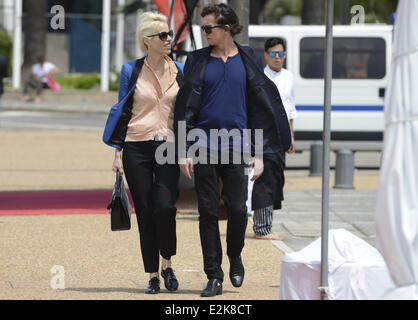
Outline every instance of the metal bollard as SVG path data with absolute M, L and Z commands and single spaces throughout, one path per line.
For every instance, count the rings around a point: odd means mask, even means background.
M 309 176 L 322 176 L 322 170 L 323 154 L 322 156 L 323 148 L 323 142 L 321 141 L 316 141 L 311 144 L 310 149 L 310 172 Z
M 334 188 L 347 189 L 354 189 L 354 184 L 353 186 L 354 178 L 354 154 L 351 150 L 343 149 L 337 152 L 335 171 L 335 183 Z

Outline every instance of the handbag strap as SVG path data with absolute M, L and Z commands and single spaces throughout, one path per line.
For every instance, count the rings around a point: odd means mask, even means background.
M 144 61 L 144 59 L 137 59 L 137 60 L 129 81 L 129 87 L 127 88 L 131 89 L 133 85 L 134 85 L 138 78 L 140 72 L 142 68 Z

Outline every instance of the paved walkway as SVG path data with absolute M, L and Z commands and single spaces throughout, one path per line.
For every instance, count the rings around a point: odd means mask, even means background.
M 321 198 L 322 194 L 321 190 L 287 190 L 285 193 L 285 201 L 282 210 L 276 210 L 274 215 L 273 226 L 273 231 L 281 235 L 284 239 L 283 243 L 275 243 L 278 247 L 287 252 L 297 251 L 303 248 L 316 239 L 321 236 Z M 330 197 L 329 224 L 329 229 L 336 229 L 343 228 L 366 241 L 372 246 L 376 246 L 376 234 L 374 218 L 373 214 L 374 210 L 376 194 L 376 190 L 330 190 Z
M 111 233 L 108 214 L 93 215 L 76 215 L 0 216 L 0 299 L 156 299 L 143 294 L 147 280 L 140 258 L 138 233 L 135 222 L 131 231 Z M 6 156 L 0 157 L 0 191 L 47 190 L 79 190 L 112 189 L 114 176 L 110 169 L 113 158 L 113 150 L 101 142 L 102 131 L 58 130 L 0 130 L 0 149 L 8 151 Z M 308 177 L 307 171 L 286 171 L 285 200 L 283 210 L 275 212 L 273 230 L 284 237 L 284 241 L 263 241 L 254 239 L 250 219 L 243 257 L 247 272 L 243 288 L 233 288 L 228 279 L 229 261 L 224 254 L 223 268 L 226 275 L 223 295 L 215 299 L 274 300 L 279 296 L 281 258 L 285 252 L 299 250 L 320 236 L 321 206 L 321 177 Z M 173 261 L 180 283 L 180 292 L 173 294 L 162 292 L 157 299 L 200 299 L 199 292 L 206 283 L 198 234 L 197 209 L 193 193 L 184 191 L 178 205 L 180 210 L 177 221 L 178 252 Z M 356 171 L 354 190 L 330 190 L 330 228 L 344 228 L 374 245 L 375 237 L 373 217 L 373 210 L 378 181 L 378 171 Z M 51 290 L 51 268 L 56 265 L 65 268 L 65 290 Z M 75 113 L 81 111 L 86 104 L 68 104 Z M 225 251 L 225 221 L 220 221 L 221 233 Z M 42 106 L 54 106 L 47 100 Z M 333 174 L 329 185 L 333 186 Z M 15 111 L 20 108 L 17 101 Z
M 138 230 L 135 222 L 130 231 L 111 232 L 109 214 L 76 215 L 0 216 L 0 299 L 187 299 L 200 299 L 199 293 L 206 283 L 199 239 L 196 203 L 193 199 L 193 192 L 183 192 L 178 204 L 180 212 L 177 218 L 178 252 L 172 261 L 180 283 L 179 293 L 169 294 L 164 290 L 158 297 L 143 294 L 149 277 L 144 272 L 140 256 Z M 0 157 L 0 191 L 112 189 L 115 175 L 110 171 L 113 155 L 112 149 L 101 143 L 100 132 L 82 131 L 21 130 L 17 131 L 1 131 L 0 148 L 7 151 L 7 157 Z M 214 299 L 239 300 L 252 300 L 259 299 L 278 300 L 282 252 L 271 243 L 255 240 L 252 235 L 250 221 L 243 256 L 246 272 L 245 284 L 240 288 L 233 288 L 228 278 L 229 264 L 225 252 L 225 239 L 226 221 L 220 221 L 220 227 L 224 250 L 223 267 L 225 273 L 224 294 Z M 65 290 L 51 290 L 51 269 L 55 266 L 63 266 L 64 272 Z M 106 212 L 107 201 L 103 205 L 103 212 Z

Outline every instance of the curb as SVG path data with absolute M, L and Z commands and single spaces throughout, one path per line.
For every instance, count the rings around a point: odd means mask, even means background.
M 52 102 L 43 102 L 38 104 L 32 103 L 28 103 L 17 101 L 6 100 L 2 100 L 0 104 L 0 111 L 29 111 L 52 112 L 66 112 L 71 113 L 75 112 L 82 113 L 89 113 L 106 114 L 109 112 L 111 105 L 99 103 L 90 103 L 82 102 L 84 103 Z

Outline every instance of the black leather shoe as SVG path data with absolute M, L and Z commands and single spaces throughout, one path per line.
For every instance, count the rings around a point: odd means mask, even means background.
M 222 282 L 218 279 L 210 279 L 207 284 L 206 288 L 201 292 L 201 297 L 211 297 L 222 294 Z
M 176 291 L 178 288 L 178 281 L 174 273 L 173 269 L 169 267 L 164 270 L 161 271 L 161 274 L 164 280 L 164 284 L 167 290 L 172 291 Z
M 242 263 L 241 256 L 239 256 L 233 258 L 229 257 L 230 265 L 230 272 L 229 274 L 231 282 L 234 287 L 239 287 L 242 285 L 244 278 L 245 270 L 244 272 L 244 267 Z
M 160 280 L 156 277 L 154 277 L 149 280 L 149 282 L 148 287 L 145 292 L 147 294 L 156 294 L 160 292 Z

